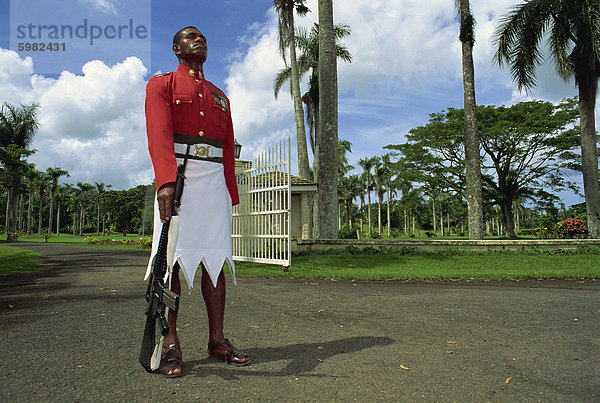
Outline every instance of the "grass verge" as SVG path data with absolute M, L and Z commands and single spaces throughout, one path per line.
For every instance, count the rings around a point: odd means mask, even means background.
M 35 252 L 19 248 L 6 246 L 0 246 L 0 276 L 4 276 L 12 274 L 22 273 L 36 271 L 42 271 L 46 269 L 40 266 L 39 265 L 42 259 L 42 254 Z
M 596 251 L 575 251 L 566 253 L 544 252 L 533 253 L 513 252 L 497 253 L 429 254 L 425 255 L 411 254 L 391 254 L 377 255 L 343 254 L 307 255 L 294 257 L 288 271 L 284 272 L 282 267 L 244 262 L 236 262 L 236 272 L 241 275 L 260 276 L 285 276 L 289 277 L 370 280 L 506 280 L 530 278 L 600 278 L 600 253 Z

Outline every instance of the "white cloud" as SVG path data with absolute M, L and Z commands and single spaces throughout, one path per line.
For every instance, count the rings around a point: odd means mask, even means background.
M 146 69 L 139 59 L 131 57 L 111 67 L 97 60 L 85 64 L 82 69 L 83 75 L 78 75 L 65 71 L 55 80 L 33 74 L 34 67 L 29 58 L 21 59 L 13 52 L 0 49 L 0 101 L 15 103 L 40 103 L 40 128 L 31 146 L 39 151 L 29 159 L 42 171 L 49 167 L 58 166 L 69 171 L 71 175 L 70 182 L 104 182 L 118 189 L 152 182 L 153 176 L 147 150 L 144 116 L 145 77 Z M 21 68 L 22 74 L 10 74 L 11 69 Z
M 277 48 L 276 20 L 273 13 L 269 13 L 266 26 L 260 27 L 254 26 L 246 37 L 239 39 L 244 43 L 254 43 L 245 54 L 239 55 L 232 63 L 226 80 L 227 92 L 232 104 L 232 115 L 237 139 L 243 146 L 242 152 L 245 159 L 252 159 L 253 155 L 262 151 L 278 141 L 292 135 L 292 130 L 295 126 L 293 116 L 289 113 L 292 107 L 289 93 L 286 88 L 282 89 L 276 101 L 273 95 L 273 80 L 278 71 L 284 67 Z
M 86 6 L 93 8 L 94 10 L 115 15 L 117 14 L 117 7 L 120 3 L 116 0 L 80 0 L 80 2 Z

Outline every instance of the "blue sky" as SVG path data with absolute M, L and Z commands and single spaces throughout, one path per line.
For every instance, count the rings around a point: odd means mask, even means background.
M 63 55 L 64 66 L 70 66 L 65 72 L 45 73 L 42 59 L 11 51 L 10 36 L 9 0 L 0 0 L 0 102 L 37 102 L 41 104 L 40 117 L 42 125 L 33 145 L 38 151 L 31 159 L 41 171 L 50 166 L 59 166 L 70 171 L 69 182 L 103 182 L 119 189 L 151 182 L 152 172 L 146 146 L 143 110 L 145 83 L 152 74 L 174 70 L 178 63 L 171 50 L 172 35 L 186 25 L 196 25 L 208 37 L 209 57 L 205 67 L 205 77 L 227 92 L 231 100 L 236 136 L 243 145 L 242 157 L 248 159 L 281 139 L 296 134 L 291 103 L 285 88 L 276 101 L 272 94 L 272 80 L 283 64 L 276 48 L 277 20 L 270 0 L 179 1 L 175 2 L 135 0 L 151 7 L 150 34 L 150 62 L 140 53 L 148 43 L 139 42 L 124 50 L 99 45 L 73 68 L 72 61 Z M 427 123 L 429 114 L 450 107 L 462 108 L 462 82 L 456 13 L 452 0 L 428 0 L 425 8 L 422 0 L 334 0 L 334 21 L 350 25 L 353 34 L 343 40 L 353 56 L 353 63 L 339 63 L 339 137 L 352 141 L 353 151 L 348 160 L 356 166 L 359 158 L 385 154 L 384 145 L 401 143 L 407 130 Z M 548 64 L 538 70 L 539 86 L 529 95 L 518 93 L 508 74 L 492 63 L 493 48 L 491 38 L 500 17 L 519 0 L 478 0 L 471 2 L 477 22 L 475 56 L 477 102 L 481 104 L 508 105 L 531 98 L 556 102 L 565 97 L 577 95 L 574 83 L 562 83 Z M 89 11 L 91 15 L 109 12 L 116 18 L 138 17 L 125 0 L 68 0 Z M 307 0 L 311 12 L 297 23 L 310 28 L 317 18 L 317 0 Z M 581 199 L 565 192 L 563 198 L 567 206 Z M 54 0 L 36 0 L 41 5 L 35 12 L 43 15 L 43 7 Z M 306 80 L 300 86 L 306 91 Z

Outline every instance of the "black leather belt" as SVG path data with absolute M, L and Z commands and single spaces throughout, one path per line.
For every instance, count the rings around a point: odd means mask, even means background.
M 223 140 L 193 135 L 185 135 L 174 133 L 174 143 L 187 144 L 191 145 L 190 152 L 186 157 L 190 159 L 223 163 L 222 154 L 223 156 Z M 182 153 L 175 153 L 176 158 L 185 158 L 186 155 Z
M 174 142 L 181 144 L 192 144 L 190 145 L 199 144 L 207 144 L 219 148 L 223 148 L 223 139 L 217 139 L 206 137 L 194 135 L 187 135 L 174 133 Z

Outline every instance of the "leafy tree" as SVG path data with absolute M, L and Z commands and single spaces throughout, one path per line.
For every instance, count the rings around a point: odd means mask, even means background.
M 289 52 L 291 73 L 291 94 L 293 99 L 297 134 L 297 142 L 298 164 L 299 176 L 304 179 L 310 179 L 310 172 L 303 111 L 299 82 L 298 64 L 296 58 L 296 50 L 294 20 L 294 10 L 300 15 L 304 15 L 310 11 L 305 5 L 305 0 L 273 0 L 273 7 L 277 13 L 278 17 L 278 28 L 279 50 L 287 67 L 286 48 Z
M 50 185 L 48 189 L 48 193 L 50 202 L 49 212 L 48 227 L 48 234 L 52 233 L 53 214 L 55 194 L 58 188 L 58 181 L 61 176 L 65 176 L 70 177 L 69 172 L 58 167 L 50 168 L 45 169 L 50 179 Z
M 460 22 L 460 33 L 459 38 L 462 44 L 462 67 L 464 91 L 464 107 L 465 115 L 464 136 L 466 193 L 469 215 L 469 239 L 483 239 L 483 208 L 482 181 L 480 163 L 479 136 L 477 125 L 473 54 L 473 47 L 475 40 L 474 28 L 475 22 L 474 18 L 470 11 L 470 0 L 455 0 L 455 4 L 459 12 Z
M 100 217 L 101 207 L 103 195 L 105 191 L 105 185 L 102 181 L 101 183 L 95 182 L 96 199 L 97 213 L 96 234 L 97 235 L 99 235 L 100 231 Z
M 382 233 L 382 214 L 381 214 L 383 199 L 387 190 L 386 187 L 386 183 L 390 174 L 389 168 L 383 164 L 381 160 L 378 158 L 375 164 L 374 169 L 374 176 L 376 193 L 378 198 L 378 234 L 381 235 Z
M 37 117 L 38 104 L 14 106 L 5 102 L 0 110 L 0 163 L 2 167 L 3 184 L 8 193 L 7 200 L 7 212 L 6 229 L 8 240 L 16 240 L 15 233 L 17 229 L 17 198 L 24 176 L 29 167 L 24 159 L 36 151 L 27 149 L 34 137 L 39 125 Z
M 363 170 L 363 179 L 365 182 L 365 192 L 367 196 L 368 212 L 368 223 L 369 235 L 372 231 L 371 208 L 371 200 L 370 196 L 371 192 L 371 183 L 372 175 L 371 171 L 375 165 L 378 157 L 372 157 L 368 158 L 367 157 L 359 159 L 359 164 Z M 362 210 L 362 204 L 361 207 Z
M 316 144 L 315 135 L 318 129 L 319 92 L 318 79 L 318 42 L 319 26 L 315 23 L 309 34 L 304 30 L 300 30 L 296 37 L 296 42 L 301 53 L 298 59 L 298 67 L 300 78 L 309 72 L 308 90 L 302 97 L 302 101 L 306 106 L 306 118 L 309 128 L 309 135 L 312 152 L 315 153 L 315 148 Z M 291 80 L 291 67 L 289 66 L 279 71 L 274 81 L 274 93 L 276 97 L 284 84 Z M 338 59 L 348 62 L 352 62 L 352 56 L 346 47 L 342 44 L 336 42 L 336 52 Z M 336 41 L 350 35 L 350 26 L 343 24 L 336 24 L 334 28 Z
M 507 236 L 515 237 L 512 206 L 516 198 L 537 198 L 541 191 L 558 190 L 575 185 L 565 179 L 562 170 L 572 166 L 572 151 L 577 145 L 578 135 L 574 126 L 578 113 L 575 99 L 568 99 L 555 106 L 548 102 L 536 101 L 522 102 L 510 107 L 480 106 L 478 110 L 478 121 L 482 147 L 486 155 L 483 165 L 486 198 L 501 207 Z M 407 136 L 407 144 L 386 146 L 402 152 L 407 167 L 420 182 L 438 183 L 438 187 L 452 189 L 464 197 L 465 186 L 464 169 L 464 152 L 462 140 L 464 110 L 450 108 L 445 112 L 431 114 L 429 124 L 411 130 Z
M 90 194 L 94 187 L 90 183 L 77 182 L 76 196 L 75 197 L 77 206 L 79 207 L 79 236 L 82 236 L 85 220 L 85 211 L 88 204 L 89 204 Z
M 600 209 L 597 144 L 595 124 L 595 107 L 600 69 L 600 0 L 528 0 L 513 8 L 503 19 L 495 34 L 497 49 L 495 59 L 501 67 L 505 61 L 509 65 L 511 73 L 519 88 L 528 90 L 536 85 L 535 70 L 543 61 L 541 46 L 542 39 L 547 38 L 548 47 L 559 75 L 566 81 L 573 77 L 579 90 L 579 105 L 581 124 L 581 154 L 583 170 L 583 176 L 589 233 L 592 238 L 600 238 Z
M 392 153 L 387 153 L 381 156 L 382 163 L 388 174 L 384 177 L 384 185 L 386 189 L 387 195 L 387 236 L 389 237 L 391 234 L 391 202 L 392 198 L 395 194 L 394 182 L 393 177 L 396 174 L 393 172 L 394 166 L 391 161 Z

